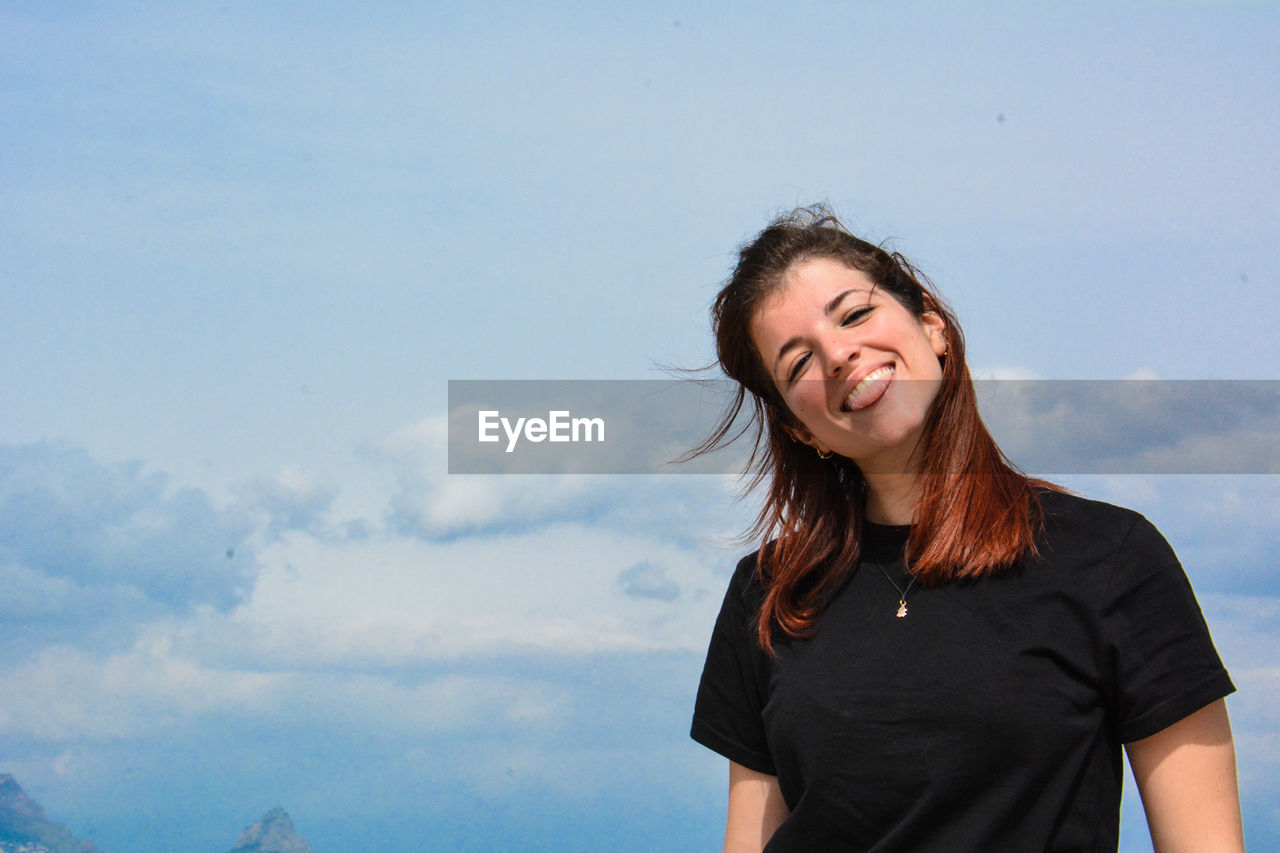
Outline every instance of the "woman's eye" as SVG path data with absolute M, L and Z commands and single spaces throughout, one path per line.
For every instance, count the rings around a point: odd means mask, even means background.
M 794 382 L 798 377 L 804 366 L 808 361 L 810 355 L 806 354 L 799 358 L 793 365 L 787 376 L 788 382 Z
M 843 326 L 852 325 L 866 317 L 874 309 L 870 306 L 863 306 L 854 310 L 848 314 L 842 323 Z

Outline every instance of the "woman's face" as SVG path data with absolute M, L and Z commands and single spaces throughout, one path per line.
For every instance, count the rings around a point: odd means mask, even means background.
M 918 319 L 888 292 L 876 287 L 866 274 L 829 258 L 814 258 L 791 267 L 781 288 L 763 300 L 753 319 L 750 334 L 766 370 L 801 427 L 792 436 L 823 452 L 832 451 L 855 461 L 864 473 L 914 473 L 918 462 L 911 457 L 921 436 L 928 410 L 937 394 L 943 372 L 939 358 L 946 350 L 943 319 L 931 311 Z

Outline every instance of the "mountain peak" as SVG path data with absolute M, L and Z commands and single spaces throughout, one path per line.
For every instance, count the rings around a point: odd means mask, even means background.
M 43 808 L 37 803 L 30 799 L 11 774 L 0 774 L 0 815 L 7 817 L 20 815 L 41 820 L 45 819 Z
M 268 812 L 242 832 L 238 844 L 230 853 L 313 853 L 311 846 L 297 833 L 288 813 L 278 807 Z
M 19 850 L 34 853 L 97 853 L 96 849 L 90 842 L 80 842 L 63 826 L 48 820 L 42 807 L 28 796 L 11 774 L 0 774 L 0 853 Z

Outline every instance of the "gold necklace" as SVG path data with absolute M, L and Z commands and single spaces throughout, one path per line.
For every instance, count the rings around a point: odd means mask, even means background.
M 880 563 L 875 563 L 883 575 L 900 595 L 899 604 L 896 614 L 897 618 L 905 618 L 908 614 L 906 599 L 909 592 L 917 579 L 914 575 L 905 588 L 899 586 Z

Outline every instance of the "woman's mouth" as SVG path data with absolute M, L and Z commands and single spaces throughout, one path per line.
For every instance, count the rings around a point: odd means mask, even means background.
M 863 377 L 844 400 L 843 407 L 846 411 L 855 411 L 871 405 L 879 399 L 887 388 L 895 373 L 895 367 L 891 364 L 872 371 Z

